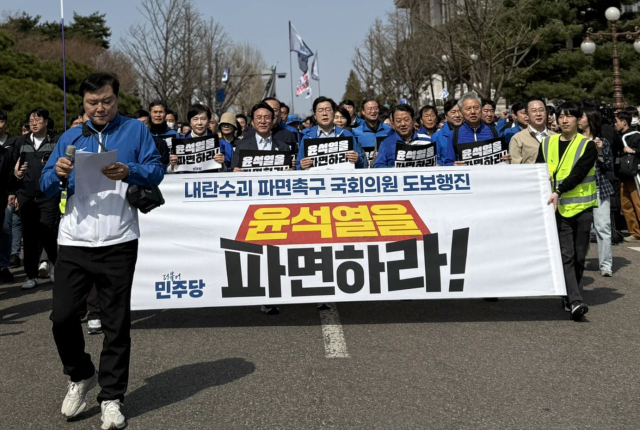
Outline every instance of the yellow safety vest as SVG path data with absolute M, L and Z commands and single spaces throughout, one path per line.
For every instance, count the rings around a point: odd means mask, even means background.
M 571 171 L 585 151 L 589 139 L 578 133 L 569 145 L 563 155 L 561 160 L 559 156 L 559 142 L 561 135 L 555 135 L 545 138 L 542 143 L 543 154 L 546 161 L 551 179 L 551 183 L 552 189 L 559 186 L 569 175 Z M 561 216 L 566 217 L 572 217 L 589 208 L 598 206 L 597 193 L 597 188 L 595 180 L 595 162 L 584 180 L 574 188 L 562 194 L 558 203 L 558 210 Z

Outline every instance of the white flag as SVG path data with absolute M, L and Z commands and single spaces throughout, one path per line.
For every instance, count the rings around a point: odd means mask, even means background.
M 444 100 L 449 96 L 449 91 L 448 93 L 447 89 L 442 89 L 442 91 L 440 97 L 443 101 Z
M 316 52 L 312 63 L 310 77 L 311 75 L 311 78 L 317 81 L 319 81 L 319 77 L 318 58 L 318 53 Z
M 229 80 L 230 68 L 231 67 L 226 67 L 224 70 L 222 77 L 222 82 L 225 83 Z
M 305 43 L 302 39 L 293 25 L 289 21 L 290 45 L 290 51 L 294 51 L 307 57 L 311 57 L 313 54 L 311 50 Z

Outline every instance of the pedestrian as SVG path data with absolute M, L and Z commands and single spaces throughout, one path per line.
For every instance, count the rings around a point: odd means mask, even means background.
M 578 132 L 578 122 L 583 112 L 578 104 L 567 102 L 558 107 L 558 122 L 561 129 L 561 134 L 548 137 L 543 141 L 538 162 L 547 162 L 552 192 L 547 205 L 553 205 L 556 215 L 556 222 L 560 244 L 567 294 L 563 301 L 565 310 L 570 312 L 572 320 L 580 320 L 589 309 L 582 296 L 581 284 L 585 267 L 585 262 L 590 242 L 590 232 L 593 219 L 593 208 L 598 205 L 597 188 L 595 177 L 595 165 L 597 157 L 596 144 Z
M 23 290 L 35 288 L 38 284 L 38 267 L 42 250 L 46 250 L 50 264 L 48 268 L 50 281 L 54 282 L 54 272 L 53 268 L 57 257 L 57 237 L 59 218 L 59 198 L 55 196 L 45 196 L 39 184 L 40 176 L 56 145 L 55 141 L 50 135 L 47 127 L 50 117 L 48 110 L 41 108 L 35 108 L 28 115 L 31 133 L 23 135 L 21 141 L 16 143 L 12 159 L 16 161 L 14 171 L 16 182 L 14 198 L 8 197 L 19 215 L 23 229 L 24 257 L 24 267 L 26 278 L 22 285 Z
M 438 113 L 436 107 L 429 105 L 424 105 L 420 110 L 418 116 L 418 121 L 420 126 L 418 130 L 419 134 L 427 136 L 430 140 L 437 131 L 438 129 Z
M 528 128 L 529 123 L 529 119 L 526 112 L 526 107 L 524 103 L 519 101 L 512 105 L 511 110 L 513 121 L 510 127 L 508 123 L 506 127 L 503 134 L 505 138 L 505 143 L 509 144 L 512 137 L 519 132 Z
M 601 277 L 612 277 L 611 209 L 610 198 L 614 193 L 614 189 L 607 177 L 607 172 L 613 171 L 613 157 L 610 142 L 602 136 L 601 127 L 601 114 L 595 107 L 583 106 L 583 114 L 578 123 L 580 133 L 595 143 L 598 154 L 595 166 L 595 175 L 598 197 L 598 206 L 593 208 L 594 227 L 598 244 L 599 266 Z
M 67 203 L 60 225 L 59 250 L 53 294 L 53 310 L 50 316 L 55 343 L 66 374 L 71 378 L 61 409 L 63 416 L 69 420 L 85 409 L 87 393 L 98 383 L 102 389 L 98 395 L 103 429 L 122 429 L 127 425 L 123 410 L 123 402 L 128 383 L 131 346 L 130 330 L 131 324 L 131 291 L 137 256 L 139 231 L 137 209 L 130 204 L 127 198 L 127 190 L 130 185 L 149 187 L 157 186 L 162 180 L 164 172 L 159 153 L 149 131 L 140 121 L 118 115 L 119 82 L 115 76 L 104 73 L 93 73 L 80 84 L 80 92 L 89 120 L 83 127 L 72 128 L 62 135 L 52 155 L 43 170 L 39 185 L 50 199 L 61 194 L 61 179 L 67 178 Z M 80 151 L 96 153 L 107 151 L 117 151 L 117 162 L 101 170 L 106 179 L 115 181 L 115 189 L 84 196 L 76 196 L 74 166 L 65 156 L 67 147 L 72 144 Z M 81 324 L 81 312 L 86 309 L 87 297 L 94 282 L 98 290 L 104 339 L 98 372 L 85 348 Z
M 638 192 L 638 175 L 632 176 L 624 176 L 619 173 L 621 185 L 620 187 L 621 193 L 621 205 L 630 235 L 624 238 L 625 242 L 640 242 L 640 198 Z M 616 130 L 622 135 L 623 149 L 623 155 L 629 154 L 634 156 L 636 164 L 638 163 L 637 152 L 640 148 L 640 132 L 632 130 L 631 125 L 631 114 L 625 111 L 622 111 L 617 113 L 615 126 Z

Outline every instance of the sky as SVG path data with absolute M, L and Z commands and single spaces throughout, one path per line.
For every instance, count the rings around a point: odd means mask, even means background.
M 240 1 L 202 0 L 193 0 L 206 19 L 212 17 L 223 25 L 227 33 L 234 42 L 248 42 L 259 49 L 269 67 L 277 64 L 277 72 L 287 72 L 287 79 L 277 79 L 277 96 L 291 107 L 290 70 L 290 58 L 293 65 L 293 81 L 294 87 L 302 73 L 297 65 L 297 58 L 293 52 L 289 57 L 288 22 L 292 22 L 308 46 L 318 54 L 321 94 L 339 102 L 343 95 L 355 48 L 361 44 L 370 26 L 378 16 L 384 20 L 387 12 L 394 9 L 393 0 L 327 0 L 319 1 L 297 0 L 244 0 Z M 66 21 L 71 21 L 74 11 L 82 15 L 87 15 L 97 11 L 106 14 L 106 20 L 112 31 L 111 46 L 118 46 L 121 39 L 125 37 L 130 26 L 144 19 L 137 8 L 139 0 L 64 0 L 64 12 Z M 42 21 L 58 21 L 60 17 L 60 3 L 56 0 L 31 0 L 27 2 L 16 2 L 12 0 L 0 0 L 0 10 L 4 13 L 24 10 L 31 15 L 42 15 Z M 312 98 L 307 100 L 294 95 L 295 112 L 303 116 L 310 113 L 312 100 L 318 96 L 318 83 L 312 80 Z

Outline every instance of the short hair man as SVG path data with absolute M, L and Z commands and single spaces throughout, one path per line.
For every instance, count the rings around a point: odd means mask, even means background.
M 363 100 L 361 113 L 365 119 L 361 125 L 353 129 L 353 133 L 363 148 L 371 148 L 376 146 L 376 142 L 378 138 L 384 139 L 392 134 L 393 132 L 392 128 L 388 125 L 381 122 L 379 117 L 380 109 L 378 101 L 372 98 Z
M 80 92 L 89 121 L 82 126 L 70 129 L 62 135 L 40 178 L 40 187 L 48 197 L 58 197 L 61 192 L 61 180 L 66 177 L 68 200 L 60 223 L 58 260 L 55 269 L 55 281 L 53 289 L 53 310 L 50 317 L 53 323 L 53 335 L 65 372 L 72 379 L 60 411 L 68 419 L 78 415 L 86 406 L 85 400 L 88 393 L 98 382 L 101 388 L 98 398 L 102 414 L 102 429 L 123 429 L 127 424 L 121 409 L 129 377 L 131 311 L 130 306 L 132 284 L 137 255 L 139 231 L 137 210 L 126 198 L 129 185 L 148 187 L 157 186 L 163 178 L 164 168 L 150 132 L 141 122 L 118 114 L 119 83 L 115 76 L 104 73 L 94 73 L 81 83 Z M 80 151 L 97 153 L 107 150 L 117 150 L 117 162 L 102 169 L 102 175 L 115 182 L 115 189 L 88 195 L 76 195 L 74 164 L 65 158 L 67 147 L 73 144 Z M 99 296 L 104 340 L 98 373 L 85 347 L 80 318 L 91 288 L 95 282 Z
M 454 164 L 455 160 L 455 152 L 448 145 L 449 138 L 455 129 L 461 126 L 464 120 L 458 105 L 458 100 L 454 99 L 444 103 L 444 112 L 446 117 L 446 121 L 442 128 L 431 137 L 432 141 L 436 141 L 437 155 L 437 161 L 440 166 L 450 166 Z
M 313 101 L 313 110 L 317 125 L 308 129 L 304 132 L 299 146 L 297 158 L 297 170 L 305 170 L 310 168 L 313 162 L 311 158 L 304 158 L 305 146 L 305 139 L 346 136 L 344 137 L 353 136 L 351 132 L 342 129 L 335 125 L 334 121 L 337 105 L 333 99 L 322 96 Z M 358 142 L 354 138 L 354 151 L 348 151 L 347 156 L 348 160 L 355 164 L 356 168 L 362 168 L 366 167 L 366 156 L 363 151 Z
M 415 113 L 412 107 L 406 103 L 393 108 L 391 112 L 391 119 L 394 126 L 394 133 L 381 142 L 374 166 L 375 168 L 394 167 L 396 159 L 396 152 L 397 146 L 407 144 L 423 144 L 431 142 L 431 138 L 427 135 L 415 130 Z
M 168 126 L 166 118 L 169 111 L 165 102 L 161 100 L 154 100 L 149 105 L 150 120 L 148 128 L 154 138 L 154 141 L 161 155 L 161 160 L 164 166 L 168 169 L 170 168 L 170 151 L 172 139 L 179 138 L 179 134 L 172 128 Z
M 538 97 L 531 97 L 525 104 L 526 113 L 529 119 L 529 124 L 527 128 L 515 134 L 511 140 L 509 146 L 509 152 L 512 157 L 511 164 L 532 164 L 536 162 L 540 148 L 540 144 L 545 138 L 557 134 L 547 129 L 547 111 L 543 100 Z
M 57 253 L 57 244 L 56 239 L 58 228 L 59 213 L 58 208 L 59 198 L 45 196 L 38 185 L 46 161 L 50 158 L 56 144 L 49 133 L 48 124 L 50 117 L 48 110 L 41 108 L 35 108 L 28 115 L 31 133 L 23 136 L 21 140 L 14 145 L 12 160 L 16 160 L 14 171 L 14 176 L 18 181 L 15 194 L 14 208 L 18 211 L 23 228 L 24 258 L 24 266 L 26 277 L 21 289 L 32 289 L 38 285 L 38 265 L 43 247 L 51 264 L 49 274 L 53 282 L 53 271 L 51 266 L 55 264 Z
M 436 107 L 429 105 L 424 105 L 420 110 L 418 115 L 418 119 L 420 126 L 418 133 L 431 137 L 438 131 L 438 113 Z
M 274 119 L 276 112 L 269 104 L 261 102 L 252 107 L 251 114 L 253 129 L 247 131 L 243 139 L 237 143 L 231 164 L 232 171 L 239 172 L 243 170 L 238 167 L 240 162 L 240 151 L 244 149 L 267 151 L 291 151 L 290 145 L 284 138 L 285 135 L 280 133 L 274 133 L 273 128 Z
M 347 99 L 342 101 L 339 105 L 343 107 L 348 111 L 350 116 L 352 120 L 349 126 L 354 129 L 362 124 L 363 122 L 362 118 L 358 117 L 356 110 L 354 101 Z
M 286 124 L 288 117 L 288 116 L 290 112 L 290 108 L 285 103 L 281 103 L 280 110 L 280 116 L 281 122 Z
M 512 137 L 519 132 L 526 129 L 529 123 L 529 119 L 526 112 L 526 107 L 525 103 L 520 101 L 513 104 L 511 109 L 513 121 L 513 123 L 511 127 L 505 129 L 504 133 L 505 141 L 508 145 Z

